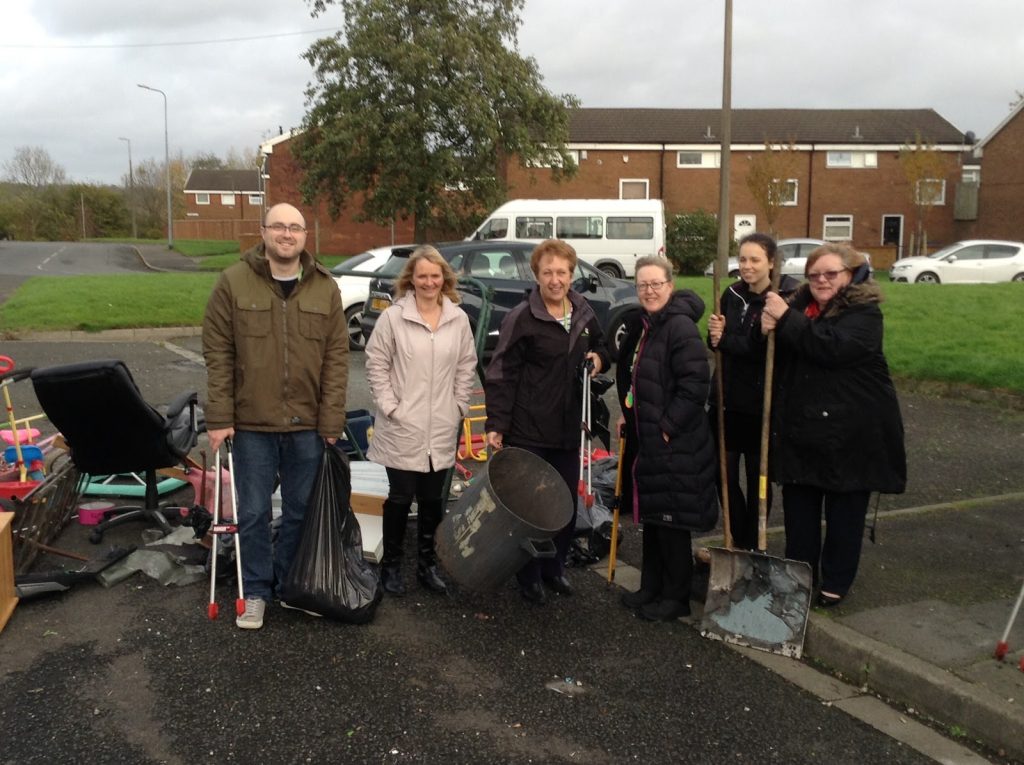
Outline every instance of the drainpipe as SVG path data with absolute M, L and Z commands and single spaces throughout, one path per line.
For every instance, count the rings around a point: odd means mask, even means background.
M 808 172 L 808 179 L 806 196 L 807 200 L 807 209 L 805 225 L 805 237 L 811 237 L 810 229 L 813 198 L 813 162 L 815 151 L 812 143 L 809 155 Z

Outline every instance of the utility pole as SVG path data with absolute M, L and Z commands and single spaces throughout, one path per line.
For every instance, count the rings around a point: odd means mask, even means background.
M 128 149 L 129 171 L 129 205 L 131 214 L 132 234 L 133 239 L 138 239 L 134 189 L 133 168 L 131 148 L 131 142 L 129 138 L 119 136 L 119 140 L 126 142 Z

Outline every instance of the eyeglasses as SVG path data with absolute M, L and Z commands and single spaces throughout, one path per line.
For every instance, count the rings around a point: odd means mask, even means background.
M 840 270 L 833 270 L 818 272 L 810 272 L 806 274 L 807 281 L 820 281 L 825 280 L 829 282 L 832 282 L 836 280 L 840 274 L 845 273 L 849 269 L 844 269 Z
M 298 224 L 290 224 L 290 225 L 279 222 L 267 225 L 263 225 L 263 228 L 271 230 L 278 235 L 286 232 L 296 235 L 306 232 L 307 229 L 303 226 Z
M 638 292 L 651 291 L 658 291 L 669 282 L 666 279 L 660 281 L 640 282 L 636 283 L 636 288 Z

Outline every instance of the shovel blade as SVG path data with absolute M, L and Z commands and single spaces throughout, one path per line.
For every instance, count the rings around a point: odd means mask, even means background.
M 812 573 L 808 563 L 775 557 L 758 552 L 710 547 L 711 563 L 708 589 L 701 627 L 702 636 L 795 658 L 801 658 L 812 593 Z

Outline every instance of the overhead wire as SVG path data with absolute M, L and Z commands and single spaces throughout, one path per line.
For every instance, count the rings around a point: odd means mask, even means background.
M 207 45 L 254 41 L 329 32 L 337 32 L 341 29 L 336 27 L 244 37 L 167 42 L 131 43 L 74 44 L 14 44 L 0 43 L 0 49 L 107 49 L 173 47 Z

